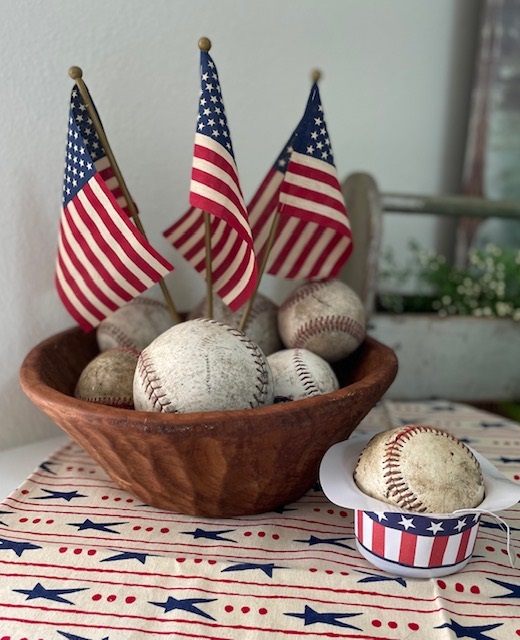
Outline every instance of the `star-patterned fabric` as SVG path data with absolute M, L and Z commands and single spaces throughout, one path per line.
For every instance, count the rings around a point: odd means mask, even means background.
M 353 512 L 330 503 L 317 485 L 298 501 L 265 514 L 221 519 L 207 519 L 163 511 L 144 504 L 114 484 L 102 469 L 72 441 L 45 460 L 0 506 L 0 638 L 12 640 L 141 640 L 160 638 L 231 640 L 302 637 L 314 640 L 327 637 L 390 640 L 449 640 L 459 638 L 478 640 L 509 640 L 520 636 L 520 571 L 509 564 L 505 531 L 493 518 L 483 514 L 472 558 L 460 572 L 437 579 L 411 579 L 385 573 L 364 560 L 355 546 Z M 421 403 L 383 402 L 370 412 L 355 433 L 372 433 L 411 422 L 447 429 L 489 459 L 511 480 L 520 481 L 520 424 L 465 405 L 434 401 Z M 515 555 L 520 555 L 520 510 L 518 506 L 498 514 L 509 524 Z M 392 527 L 410 529 L 410 517 L 396 517 Z M 436 521 L 424 534 L 439 535 Z

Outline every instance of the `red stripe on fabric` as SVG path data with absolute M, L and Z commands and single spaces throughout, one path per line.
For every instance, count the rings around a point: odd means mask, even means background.
M 329 216 L 316 213 L 310 210 L 286 204 L 281 204 L 280 214 L 303 219 L 307 221 L 311 222 L 334 229 L 339 234 L 347 236 L 350 232 L 348 225 L 348 220 L 344 223 L 335 219 L 330 218 Z
M 213 141 L 205 136 L 202 141 L 208 141 L 210 145 L 195 144 L 193 156 L 203 160 L 213 165 L 224 172 L 228 174 L 237 187 L 238 193 L 239 191 L 241 195 L 241 191 L 238 178 L 238 172 L 235 164 L 233 161 L 230 163 L 210 146 Z M 220 147 L 218 143 L 216 143 Z
M 267 191 L 271 184 L 277 181 L 281 184 L 283 180 L 283 174 L 272 167 L 269 171 L 253 196 L 250 201 L 247 208 L 251 212 L 255 209 L 256 205 L 263 195 L 264 192 Z
M 61 267 L 63 278 L 70 288 L 79 305 L 77 305 L 72 296 L 69 298 L 64 286 L 57 277 L 57 284 L 61 299 L 67 299 L 70 306 L 67 305 L 67 309 L 70 313 L 70 307 L 75 308 L 74 319 L 77 316 L 82 318 L 80 326 L 86 325 L 92 327 L 97 325 L 100 321 L 104 319 L 105 315 L 101 310 L 93 305 L 87 298 L 81 285 L 86 283 L 77 281 L 66 269 L 62 262 L 62 256 L 58 255 L 58 260 Z M 79 304 L 99 322 L 94 324 L 88 319 L 80 309 Z M 118 307 L 114 304 L 111 304 L 111 311 Z
M 435 536 L 428 563 L 428 567 L 433 567 L 442 566 L 443 562 L 443 558 L 446 547 L 448 543 L 449 536 Z
M 407 532 L 403 531 L 401 535 L 401 539 L 399 553 L 399 562 L 408 565 L 413 566 L 414 564 L 418 536 Z
M 305 161 L 307 156 L 295 156 L 293 155 L 289 163 L 286 175 L 292 174 L 297 176 L 301 176 L 319 183 L 323 183 L 342 192 L 336 174 L 326 170 L 325 167 L 332 167 L 323 161 L 323 169 L 318 168 L 312 164 L 307 164 Z
M 326 228 L 318 226 L 316 227 L 307 240 L 305 245 L 301 251 L 291 270 L 286 277 L 291 278 L 295 278 L 304 273 L 302 270 L 309 255 L 315 245 L 320 239 Z M 306 273 L 312 273 L 314 269 L 314 262 L 311 268 L 307 267 Z M 311 230 L 311 226 L 307 224 L 307 226 L 303 233 Z M 324 258 L 321 254 L 319 257 Z
M 349 236 L 333 237 L 327 246 L 315 262 L 314 268 L 308 276 L 310 278 L 335 278 L 351 254 L 353 249 L 353 245 L 351 237 Z M 345 248 L 339 256 L 333 266 L 328 269 L 326 275 L 322 275 L 321 269 L 324 261 L 326 260 L 328 256 L 336 247 L 341 242 L 345 243 Z
M 204 187 L 209 187 L 229 200 L 234 206 L 236 210 L 224 203 L 212 199 L 211 195 L 207 196 L 193 191 L 190 192 L 190 204 L 220 218 L 225 219 L 228 224 L 234 228 L 243 236 L 248 234 L 240 220 L 247 224 L 247 213 L 242 198 L 226 183 L 221 181 L 217 177 L 194 168 L 192 171 L 192 181 L 196 182 Z
M 77 210 L 80 214 L 83 222 L 90 232 L 96 244 L 115 270 L 108 278 L 107 283 L 111 281 L 115 283 L 126 281 L 139 292 L 146 288 L 137 275 L 130 271 L 113 247 L 113 245 L 119 246 L 130 263 L 133 257 L 129 253 L 128 242 L 123 238 L 121 233 L 115 226 L 112 220 L 112 215 L 117 215 L 123 218 L 124 214 L 119 208 L 114 212 L 107 212 L 87 183 L 83 190 L 84 195 L 103 221 L 106 228 L 98 226 L 92 219 L 79 200 L 73 199 Z M 102 184 L 103 191 L 109 196 L 109 190 Z
M 455 562 L 458 563 L 465 559 L 469 540 L 472 531 L 472 527 L 463 532 L 460 543 Z
M 297 184 L 284 182 L 281 191 L 281 201 L 283 205 L 282 212 L 286 207 L 304 211 L 303 204 L 298 207 L 287 202 L 283 197 L 285 195 L 299 198 L 307 202 L 318 204 L 336 211 L 342 214 L 346 215 L 346 208 L 343 202 L 329 195 L 324 193 L 319 190 L 320 183 L 316 184 L 315 189 Z M 327 218 L 331 217 L 327 214 L 318 214 L 311 212 L 313 215 Z
M 83 192 L 85 196 L 101 218 L 107 229 L 109 234 L 123 251 L 128 260 L 137 266 L 141 272 L 157 282 L 162 276 L 151 266 L 147 260 L 146 254 L 153 257 L 164 269 L 173 270 L 172 266 L 148 243 L 128 219 L 104 182 L 95 175 L 84 187 Z M 144 290 L 147 286 L 121 262 L 120 258 L 101 235 L 100 231 L 95 226 L 87 214 L 84 222 L 92 229 L 96 229 L 97 236 L 100 240 L 99 244 L 107 249 L 106 255 L 114 259 L 117 271 L 138 289 Z M 112 211 L 107 211 L 94 193 L 90 184 L 93 179 L 97 182 L 112 206 Z M 112 216 L 117 216 L 121 222 L 130 232 L 132 237 L 127 239 L 116 225 Z
M 297 241 L 299 237 L 304 231 L 308 223 L 304 220 L 300 220 L 295 228 L 290 235 L 286 238 L 284 243 L 281 247 L 277 247 L 278 253 L 275 259 L 269 268 L 268 272 L 273 275 L 277 275 L 279 271 L 282 267 L 286 266 L 288 257 L 294 245 Z M 288 222 L 284 219 L 282 224 L 280 224 L 278 237 L 281 237 L 283 230 Z M 301 256 L 296 256 L 295 260 L 297 261 Z
M 82 279 L 83 282 L 98 300 L 112 311 L 118 308 L 118 304 L 103 292 L 93 277 L 88 271 L 84 263 L 79 258 L 73 250 L 68 241 L 64 232 L 62 230 L 61 238 L 63 249 L 68 258 L 75 268 Z M 94 267 L 93 260 L 96 260 L 93 254 L 79 231 L 75 226 L 68 210 L 64 210 L 63 214 L 67 221 L 69 228 L 84 251 L 88 247 L 89 259 L 89 263 Z M 78 283 L 65 267 L 60 255 L 60 263 L 64 272 L 67 272 L 68 276 L 67 281 L 72 288 L 79 291 L 80 283 Z M 109 276 L 100 262 L 96 266 L 96 273 L 101 276 L 104 282 Z M 129 299 L 129 295 L 121 289 L 120 291 L 112 289 L 115 294 L 125 299 Z M 82 296 L 81 301 L 86 307 L 93 312 L 94 307 Z M 71 286 L 74 281 L 75 287 Z
M 76 307 L 74 306 L 60 286 L 57 277 L 55 279 L 58 295 L 64 306 L 73 319 L 77 322 L 81 329 L 87 332 L 91 331 L 94 327 L 90 322 L 86 320 Z
M 98 274 L 108 288 L 117 296 L 125 301 L 129 301 L 132 297 L 130 293 L 123 288 L 113 277 L 94 252 L 90 243 L 77 226 L 74 221 L 72 213 L 66 207 L 63 211 L 70 230 L 76 242 L 81 248 L 87 261 L 91 265 L 94 270 L 93 274 L 89 273 L 81 260 L 67 243 L 69 257 L 74 260 L 75 265 L 78 266 L 81 273 L 84 279 L 85 285 L 91 289 L 95 286 L 95 279 Z M 78 216 L 91 231 L 94 244 L 100 248 L 104 255 L 107 255 L 102 246 L 107 244 L 101 234 L 99 229 L 93 224 L 83 207 L 82 203 L 74 198 L 73 202 Z
M 357 511 L 356 512 L 356 517 L 357 529 L 356 534 L 361 543 L 364 543 L 363 537 L 364 533 L 363 526 L 363 511 L 359 510 Z
M 384 557 L 385 553 L 385 527 L 380 524 L 379 522 L 373 521 L 372 534 L 372 545 L 370 549 L 373 552 L 377 555 Z

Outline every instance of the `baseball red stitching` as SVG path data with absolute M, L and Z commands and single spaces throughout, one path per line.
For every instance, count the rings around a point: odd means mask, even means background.
M 360 324 L 353 319 L 342 316 L 326 316 L 314 318 L 304 323 L 295 333 L 292 338 L 292 345 L 296 348 L 304 348 L 308 341 L 317 334 L 335 331 L 348 334 L 357 341 L 360 342 L 364 339 L 364 330 L 361 324 Z
M 320 391 L 313 378 L 309 369 L 304 360 L 300 349 L 296 349 L 293 354 L 293 358 L 295 363 L 295 370 L 302 385 L 305 391 L 306 395 L 311 396 L 319 395 Z
M 249 402 L 251 408 L 255 408 L 265 403 L 267 392 L 269 379 L 264 356 L 260 349 L 241 332 L 229 326 L 215 320 L 207 318 L 199 318 L 193 321 L 215 324 L 224 328 L 238 338 L 250 351 L 256 366 L 257 376 L 255 385 L 257 392 L 253 394 L 253 400 Z M 178 413 L 178 410 L 172 407 L 172 402 L 166 399 L 166 393 L 162 390 L 160 378 L 153 366 L 151 359 L 145 349 L 141 354 L 137 367 L 138 373 L 145 392 L 152 403 L 153 411 L 157 408 L 159 412 Z
M 477 468 L 479 468 L 478 462 L 473 454 L 464 444 L 447 432 L 422 425 L 413 425 L 402 428 L 385 446 L 385 452 L 383 460 L 383 473 L 388 489 L 388 496 L 392 497 L 401 508 L 416 512 L 425 512 L 428 508 L 416 494 L 411 490 L 401 472 L 401 455 L 404 445 L 415 435 L 419 433 L 431 433 L 447 438 L 465 450 L 473 460 Z M 482 481 L 482 474 L 480 470 L 480 476 Z

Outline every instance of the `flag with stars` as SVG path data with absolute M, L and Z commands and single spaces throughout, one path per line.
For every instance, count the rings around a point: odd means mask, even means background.
M 348 258 L 353 248 L 350 226 L 344 201 L 336 171 L 318 87 L 316 82 L 312 88 L 303 117 L 249 204 L 250 221 L 258 259 L 262 256 L 265 249 L 274 216 L 278 210 L 281 215 L 275 239 L 269 255 L 266 272 L 289 279 L 318 279 L 335 277 Z
M 257 265 L 246 207 L 241 190 L 216 67 L 208 52 L 201 51 L 201 91 L 195 140 L 190 191 L 190 201 L 191 207 L 183 217 L 163 232 L 164 236 L 202 276 L 206 277 L 206 253 L 203 211 L 211 215 L 211 234 L 212 242 L 211 253 L 213 289 L 233 311 L 243 305 L 254 291 L 257 279 Z
M 125 210 L 127 206 L 105 152 L 93 127 L 78 89 L 74 87 L 71 98 L 63 191 L 63 203 L 60 222 L 55 281 L 58 293 L 66 309 L 84 330 L 91 330 L 113 311 L 122 306 L 156 283 L 174 268 L 145 239 L 130 220 Z

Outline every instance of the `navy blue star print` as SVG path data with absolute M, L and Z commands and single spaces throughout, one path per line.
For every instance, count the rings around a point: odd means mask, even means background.
M 354 550 L 353 547 L 342 543 L 339 541 L 348 540 L 352 540 L 352 537 L 326 538 L 320 538 L 311 534 L 308 540 L 302 540 L 298 539 L 293 541 L 297 542 L 308 543 L 310 547 L 319 544 L 329 544 L 337 546 L 351 550 Z
M 236 541 L 229 538 L 222 537 L 222 535 L 234 531 L 233 529 L 216 531 L 209 531 L 197 528 L 192 532 L 181 532 L 182 534 L 187 535 L 192 535 L 194 539 L 206 538 L 206 539 L 223 541 L 236 542 Z
M 494 579 L 488 578 L 489 581 L 493 583 L 503 587 L 509 590 L 509 592 L 501 595 L 491 596 L 494 598 L 520 598 L 520 585 L 506 582 Z
M 27 595 L 26 601 L 41 598 L 41 599 L 50 600 L 57 602 L 69 604 L 74 604 L 73 602 L 63 597 L 63 594 L 70 594 L 86 590 L 89 588 L 65 589 L 47 589 L 39 582 L 31 589 L 15 589 L 12 591 Z
M 86 637 L 61 631 L 57 631 L 57 633 L 68 640 L 95 640 L 91 638 L 86 638 Z M 109 636 L 105 636 L 105 637 L 100 640 L 109 640 Z
M 500 623 L 488 625 L 472 626 L 463 626 L 451 619 L 449 622 L 434 628 L 438 629 L 447 628 L 454 632 L 456 638 L 465 638 L 473 640 L 498 640 L 491 636 L 483 634 L 484 632 L 493 630 L 503 625 Z
M 181 610 L 189 612 L 214 621 L 216 619 L 197 607 L 196 604 L 211 602 L 217 601 L 215 599 L 193 598 L 179 599 L 169 596 L 165 602 L 155 602 L 151 601 L 148 603 L 164 609 L 164 614 L 174 610 Z
M 115 555 L 107 558 L 102 559 L 101 562 L 121 561 L 126 560 L 136 560 L 144 565 L 148 557 L 156 556 L 156 554 L 151 554 L 139 552 L 121 551 Z
M 240 563 L 235 565 L 230 566 L 223 569 L 222 572 L 243 571 L 255 569 L 258 569 L 264 572 L 267 576 L 273 578 L 273 569 L 282 569 L 286 567 L 284 567 L 275 565 L 274 563 L 267 563 L 263 564 L 257 563 Z
M 68 502 L 75 498 L 83 498 L 88 496 L 80 494 L 76 491 L 64 492 L 49 490 L 42 488 L 41 490 L 49 495 L 35 497 L 31 499 L 37 500 L 54 499 L 63 499 Z
M 363 615 L 360 613 L 319 613 L 305 604 L 304 613 L 285 613 L 284 615 L 297 618 L 301 618 L 304 622 L 304 626 L 318 623 L 327 624 L 340 627 L 361 630 L 363 629 L 340 621 L 340 619 L 353 617 Z
M 115 526 L 119 526 L 128 523 L 122 522 L 96 523 L 87 518 L 81 523 L 67 523 L 71 526 L 78 527 L 78 531 L 82 531 L 91 529 L 103 532 L 114 533 L 119 534 L 120 532 L 112 529 L 109 527 Z
M 14 541 L 9 540 L 0 538 L 0 550 L 13 550 L 18 557 L 21 557 L 24 551 L 29 550 L 37 549 L 41 549 L 42 547 L 31 543 Z

